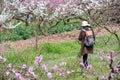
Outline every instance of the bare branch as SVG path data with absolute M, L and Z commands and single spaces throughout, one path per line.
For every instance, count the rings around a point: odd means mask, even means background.
M 9 23 L 7 27 L 5 24 L 1 26 L 4 28 L 7 29 L 13 29 L 20 25 L 21 24 L 23 23 L 21 22 L 20 22 L 15 25 L 14 26 L 14 22 L 13 21 Z

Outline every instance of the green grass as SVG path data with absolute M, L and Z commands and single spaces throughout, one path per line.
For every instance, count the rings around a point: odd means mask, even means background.
M 45 53 L 49 53 L 50 55 L 50 53 L 57 54 L 63 54 L 67 53 L 68 54 L 72 52 L 70 51 L 74 52 L 78 51 L 79 46 L 80 47 L 78 43 L 75 41 L 70 41 L 72 42 L 68 42 L 54 43 L 46 43 L 41 46 L 41 51 Z
M 98 37 L 96 37 L 96 41 L 95 48 L 98 50 L 103 49 L 107 51 L 108 50 L 113 50 L 117 51 L 118 50 L 118 46 L 117 42 L 116 37 L 112 35 L 112 37 L 111 34 L 105 34 L 105 35 Z M 110 36 L 112 38 L 109 39 Z
M 11 52 L 2 54 L 4 57 L 8 59 L 7 63 L 13 63 L 18 66 L 22 66 L 20 65 L 25 64 L 30 65 L 34 63 L 35 57 L 40 55 L 41 53 L 43 56 L 43 62 L 41 63 L 46 63 L 48 67 L 55 66 L 53 65 L 58 64 L 63 61 L 66 61 L 69 66 L 70 67 L 74 69 L 77 64 L 76 63 L 76 58 L 78 54 L 80 49 L 80 45 L 78 41 L 71 41 L 67 42 L 53 43 L 44 43 L 38 46 L 38 49 L 34 48 L 36 47 L 31 47 L 27 49 L 23 50 L 22 49 L 18 51 L 12 50 Z M 98 51 L 102 50 L 102 49 L 106 51 L 109 50 L 113 50 L 117 51 L 118 44 L 117 46 L 115 37 L 111 37 L 113 38 L 108 42 L 110 43 L 104 44 L 104 40 L 108 40 L 107 39 L 109 35 L 109 34 L 106 35 L 98 37 L 96 37 L 96 42 L 94 47 L 94 51 L 95 50 L 93 55 L 89 55 L 89 63 L 92 64 L 93 64 L 93 66 L 98 74 L 100 75 L 104 73 L 105 75 L 108 71 L 106 65 L 105 67 L 105 62 L 99 60 L 97 56 Z M 77 74 L 72 74 L 65 79 L 66 80 L 86 80 L 86 79 L 80 76 L 80 73 L 75 73 Z M 91 79 L 94 80 L 96 79 L 92 76 L 88 74 Z M 105 71 L 101 72 L 100 67 L 103 68 L 104 68 Z M 79 67 L 77 65 L 78 72 L 80 71 Z M 61 79 L 57 79 L 60 80 L 64 80 L 63 78 L 59 78 Z

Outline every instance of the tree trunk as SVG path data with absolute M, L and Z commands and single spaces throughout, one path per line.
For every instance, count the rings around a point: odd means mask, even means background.
M 4 0 L 0 0 L 0 15 L 3 9 Z

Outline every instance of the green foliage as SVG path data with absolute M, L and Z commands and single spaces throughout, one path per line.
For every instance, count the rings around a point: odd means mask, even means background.
M 1 34 L 0 32 L 0 42 L 2 42 L 3 36 L 2 32 Z
M 0 42 L 5 41 L 9 41 L 7 40 L 13 41 L 20 40 L 24 40 L 29 38 L 35 35 L 36 27 L 32 27 L 18 26 L 20 27 L 16 27 L 16 28 L 3 33 L 1 31 L 0 34 Z
M 23 26 L 19 26 L 19 27 L 14 28 L 16 29 L 9 30 L 2 32 L 0 32 L 0 42 L 5 41 L 10 41 L 23 40 L 27 39 L 31 37 L 35 36 L 35 33 L 37 29 L 37 34 L 40 35 L 41 35 L 41 32 L 38 31 L 37 27 L 33 26 L 29 26 L 27 27 Z M 80 29 L 81 26 L 80 25 L 76 23 L 77 24 L 66 24 L 66 25 L 61 21 L 58 25 L 49 30 L 48 29 L 48 34 L 52 34 L 61 33 L 67 31 L 71 31 L 75 29 Z M 45 26 L 42 27 L 42 28 L 44 31 L 47 30 Z
M 55 27 L 54 27 L 47 32 L 50 34 L 61 33 L 67 31 L 71 31 L 75 29 L 80 29 L 81 26 L 78 24 L 77 23 L 73 24 L 66 24 L 66 25 L 62 22 L 61 22 Z
M 36 28 L 30 27 L 26 27 L 22 26 L 24 27 L 17 27 L 11 31 L 10 40 L 14 40 L 12 41 L 17 40 L 24 39 L 24 40 L 34 35 L 35 29 Z

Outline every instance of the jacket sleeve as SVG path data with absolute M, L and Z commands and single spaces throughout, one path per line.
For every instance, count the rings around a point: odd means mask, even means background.
M 79 35 L 78 40 L 81 41 L 84 39 L 85 35 L 85 33 L 81 30 Z

